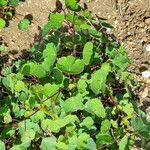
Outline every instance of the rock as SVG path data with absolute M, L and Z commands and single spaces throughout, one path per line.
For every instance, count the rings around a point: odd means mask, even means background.
M 146 47 L 146 51 L 150 52 L 150 45 L 149 43 Z
M 147 70 L 142 72 L 142 77 L 146 78 L 150 78 L 150 71 Z
M 145 25 L 143 21 L 142 24 L 141 22 L 139 26 L 141 27 L 145 27 L 143 26 Z
M 148 19 L 145 19 L 145 23 L 150 24 L 150 18 L 146 18 Z

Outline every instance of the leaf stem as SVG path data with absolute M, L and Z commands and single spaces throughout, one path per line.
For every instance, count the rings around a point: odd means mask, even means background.
M 72 26 L 73 32 L 73 56 L 77 57 L 76 56 L 76 50 L 75 37 L 75 13 L 74 11 L 73 20 Z

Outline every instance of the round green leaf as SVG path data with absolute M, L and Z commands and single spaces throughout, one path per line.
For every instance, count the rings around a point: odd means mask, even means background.
M 77 59 L 74 57 L 70 55 L 71 56 L 63 57 L 59 58 L 57 63 L 57 67 L 62 71 L 66 73 L 75 74 L 81 74 L 79 73 L 83 72 L 84 68 L 84 62 L 82 60 L 78 59 Z
M 18 27 L 20 30 L 24 29 L 28 29 L 29 25 L 30 25 L 30 21 L 28 19 L 24 19 L 19 22 Z
M 0 18 L 0 29 L 5 27 L 6 23 L 6 21 L 4 19 Z

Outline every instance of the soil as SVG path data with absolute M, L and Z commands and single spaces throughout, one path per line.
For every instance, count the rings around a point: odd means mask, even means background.
M 146 78 L 142 77 L 142 71 L 149 70 L 150 72 L 150 52 L 146 50 L 147 45 L 150 44 L 150 0 L 80 0 L 83 2 L 87 2 L 90 9 L 99 16 L 107 19 L 109 23 L 111 23 L 114 27 L 114 29 L 108 32 L 114 33 L 118 40 L 123 44 L 126 49 L 128 55 L 132 62 L 128 69 L 130 71 L 134 73 L 136 77 L 140 84 L 140 89 L 138 92 L 140 99 L 141 105 L 145 110 L 145 104 L 147 109 L 150 105 L 150 78 Z M 7 50 L 10 54 L 9 55 L 10 59 L 13 59 L 19 55 L 29 50 L 36 39 L 39 32 L 40 27 L 47 22 L 49 13 L 54 9 L 55 0 L 24 0 L 26 1 L 21 3 L 16 9 L 16 15 L 10 23 L 8 27 L 0 30 L 0 36 L 7 45 Z M 27 30 L 20 31 L 17 27 L 19 20 L 23 19 L 25 15 L 29 15 L 28 14 L 32 15 L 33 19 L 30 28 Z M 147 114 L 150 114 L 150 108 L 147 110 Z

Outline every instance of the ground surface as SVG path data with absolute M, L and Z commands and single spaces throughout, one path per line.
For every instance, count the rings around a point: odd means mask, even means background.
M 114 33 L 119 40 L 125 47 L 127 51 L 128 55 L 132 62 L 131 66 L 129 68 L 130 71 L 136 73 L 136 76 L 139 81 L 142 82 L 142 86 L 140 86 L 139 95 L 141 98 L 141 100 L 147 107 L 150 103 L 150 78 L 143 78 L 141 74 L 142 71 L 149 70 L 150 72 L 150 52 L 146 50 L 147 45 L 150 44 L 150 0 L 81 0 L 87 2 L 90 9 L 95 13 L 101 17 L 107 18 L 110 23 L 114 26 L 114 30 L 110 31 Z M 36 39 L 39 32 L 39 27 L 43 25 L 48 20 L 48 15 L 54 6 L 55 0 L 27 0 L 21 3 L 16 9 L 16 16 L 10 23 L 9 27 L 4 29 L 0 29 L 0 36 L 2 37 L 3 41 L 7 43 L 7 49 L 12 55 L 11 59 L 18 56 L 23 51 L 29 50 L 31 46 Z M 31 14 L 33 17 L 32 23 L 30 27 L 26 32 L 26 30 L 22 31 L 18 30 L 17 25 L 20 19 L 23 19 L 26 14 Z

